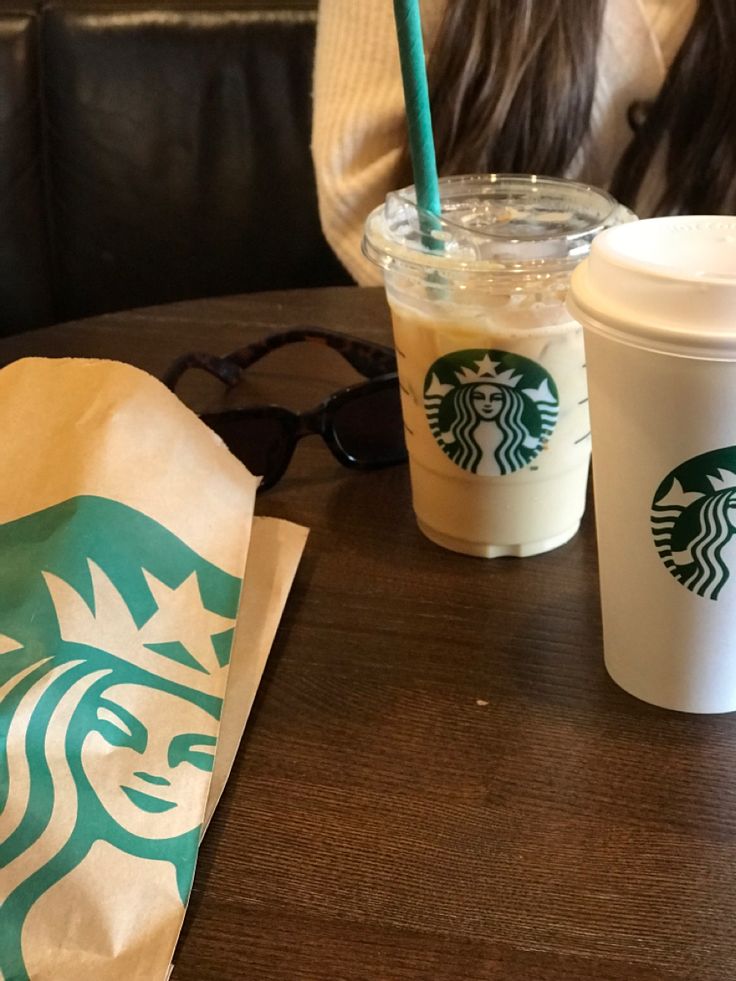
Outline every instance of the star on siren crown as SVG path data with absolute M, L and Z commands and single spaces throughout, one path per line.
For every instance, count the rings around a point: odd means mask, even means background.
M 143 569 L 144 574 L 158 607 L 156 611 L 142 627 L 137 626 L 127 605 L 115 586 L 101 568 L 88 558 L 88 564 L 93 586 L 93 612 L 84 599 L 69 583 L 49 571 L 43 573 L 57 615 L 62 640 L 102 650 L 164 679 L 220 697 L 224 694 L 227 668 L 220 665 L 211 639 L 212 635 L 231 628 L 235 621 L 209 611 L 203 606 L 195 572 L 176 589 L 171 589 Z M 183 664 L 146 646 L 169 643 L 179 641 L 196 662 L 196 666 Z
M 502 372 L 498 372 L 499 362 L 492 361 L 489 355 L 485 355 L 481 360 L 475 362 L 477 370 L 476 371 L 464 366 L 460 372 L 454 372 L 460 384 L 468 384 L 482 382 L 489 382 L 501 384 L 514 389 L 522 379 L 522 375 L 514 374 L 513 368 Z
M 708 479 L 715 491 L 730 489 L 736 489 L 736 474 L 730 471 L 719 468 L 718 472 L 718 476 L 709 476 Z

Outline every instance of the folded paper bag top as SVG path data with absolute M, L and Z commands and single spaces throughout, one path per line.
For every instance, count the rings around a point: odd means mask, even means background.
M 4 473 L 15 475 L 12 481 L 4 480 L 0 517 L 6 521 L 75 495 L 89 492 L 118 499 L 164 523 L 206 558 L 214 541 L 219 565 L 236 574 L 243 569 L 244 553 L 243 542 L 236 534 L 227 544 L 231 533 L 246 520 L 245 534 L 249 533 L 254 494 L 259 482 L 225 448 L 220 439 L 155 378 L 130 365 L 104 360 L 27 358 L 11 364 L 0 371 L 0 430 L 4 435 L 0 457 Z
M 0 464 L 5 477 L 0 495 L 0 727 L 8 734 L 0 749 L 0 976 L 7 978 L 123 978 L 127 980 L 165 978 L 191 885 L 213 766 L 257 483 L 206 427 L 159 382 L 129 365 L 103 361 L 27 359 L 0 370 Z

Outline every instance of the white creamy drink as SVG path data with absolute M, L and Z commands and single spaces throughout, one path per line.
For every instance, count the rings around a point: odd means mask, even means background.
M 491 546 L 514 555 L 534 554 L 564 543 L 576 533 L 584 510 L 590 450 L 582 329 L 573 321 L 516 331 L 486 315 L 482 320 L 444 319 L 441 323 L 407 307 L 391 303 L 415 510 L 421 529 L 432 539 L 449 548 L 485 555 Z M 466 442 L 473 442 L 481 449 L 475 471 L 463 469 L 444 451 L 458 441 L 447 427 L 438 428 L 440 440 L 434 435 L 427 416 L 425 392 L 427 374 L 438 359 L 453 352 L 478 350 L 511 351 L 543 367 L 556 384 L 558 403 L 553 429 L 547 438 L 521 428 L 517 440 L 528 443 L 528 463 L 518 459 L 519 467 L 502 472 L 497 458 L 504 436 L 498 416 L 483 419 L 485 398 L 499 399 L 496 391 L 503 384 L 492 380 L 504 371 L 471 360 L 466 373 L 457 383 L 474 388 L 478 407 L 476 418 L 467 425 Z M 536 390 L 536 385 L 525 387 L 518 371 L 509 378 L 517 391 Z M 453 398 L 452 390 L 437 397 Z
M 452 550 L 485 557 L 533 555 L 560 546 L 576 533 L 584 510 L 590 454 L 585 364 L 581 326 L 571 319 L 564 305 L 570 272 L 587 251 L 594 231 L 631 216 L 603 192 L 574 183 L 541 178 L 491 177 L 449 178 L 440 182 L 443 211 L 440 221 L 421 220 L 405 191 L 371 215 L 366 226 L 365 252 L 383 266 L 396 346 L 414 509 L 420 529 L 433 541 Z

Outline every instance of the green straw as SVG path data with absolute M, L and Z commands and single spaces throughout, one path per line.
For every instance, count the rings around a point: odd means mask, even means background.
M 441 214 L 441 206 L 432 127 L 419 7 L 419 0 L 394 0 L 394 10 L 403 84 L 408 131 L 409 146 L 418 208 L 423 212 L 439 218 Z M 433 238 L 428 238 L 429 247 L 442 248 L 441 242 Z M 425 220 L 425 232 L 436 226 L 434 222 L 427 229 Z

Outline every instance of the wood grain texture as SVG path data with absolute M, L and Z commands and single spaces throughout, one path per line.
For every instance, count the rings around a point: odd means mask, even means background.
M 556 551 L 533 559 L 484 561 L 446 553 L 423 538 L 413 525 L 406 467 L 366 474 L 343 471 L 316 437 L 302 442 L 284 481 L 258 500 L 257 511 L 310 525 L 311 535 L 228 787 L 205 839 L 173 976 L 180 981 L 415 981 L 732 981 L 736 974 L 736 733 L 732 716 L 692 717 L 660 710 L 631 698 L 608 681 L 602 662 L 594 530 L 591 508 L 576 539 Z M 382 291 L 345 288 L 191 302 L 42 330 L 0 342 L 0 361 L 29 354 L 117 357 L 160 374 L 174 356 L 195 348 L 223 354 L 267 332 L 294 324 L 313 323 L 387 341 L 390 335 Z M 303 409 L 356 377 L 331 351 L 307 349 L 273 354 L 228 401 L 269 401 Z M 216 382 L 200 378 L 183 394 L 198 409 L 222 401 Z

